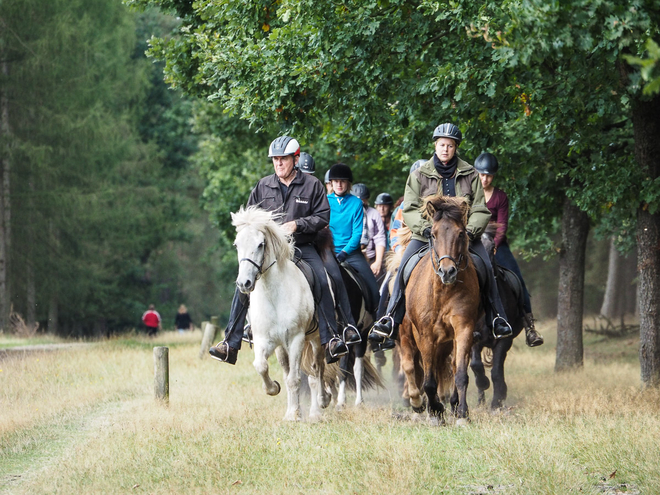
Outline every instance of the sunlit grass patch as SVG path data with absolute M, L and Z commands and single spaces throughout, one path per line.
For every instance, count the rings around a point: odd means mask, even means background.
M 1 361 L 0 386 L 0 489 L 10 493 L 374 493 L 611 493 L 623 483 L 647 494 L 660 484 L 658 477 L 660 430 L 658 391 L 639 391 L 639 368 L 622 357 L 608 361 L 585 359 L 585 368 L 570 373 L 554 374 L 554 323 L 542 322 L 539 327 L 546 338 L 546 345 L 529 350 L 519 338 L 507 359 L 508 407 L 493 414 L 487 407 L 477 407 L 474 384 L 470 386 L 471 423 L 465 428 L 430 426 L 424 416 L 415 416 L 401 406 L 390 378 L 390 363 L 384 372 L 389 389 L 367 393 L 365 406 L 339 412 L 329 408 L 320 422 L 287 423 L 282 420 L 286 406 L 285 390 L 275 398 L 267 396 L 252 365 L 253 353 L 247 346 L 240 352 L 236 367 L 198 356 L 201 333 L 164 333 L 153 339 L 143 336 L 114 339 L 92 347 Z M 166 344 L 170 349 L 170 406 L 164 406 L 153 399 L 153 346 Z M 270 360 L 272 376 L 281 381 L 281 371 L 274 358 Z M 9 404 L 18 411 L 4 417 Z M 310 398 L 302 398 L 305 416 Z

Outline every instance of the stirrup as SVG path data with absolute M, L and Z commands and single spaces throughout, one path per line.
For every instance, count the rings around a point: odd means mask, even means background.
M 210 348 L 209 353 L 213 359 L 223 362 L 228 362 L 230 354 L 230 347 L 227 341 L 222 341 L 213 346 Z M 212 352 L 213 349 L 222 350 L 224 351 L 225 346 L 226 348 L 225 357 L 224 359 L 218 356 Z
M 333 353 L 331 349 L 331 345 L 333 342 L 337 342 L 344 343 L 347 349 L 347 347 L 344 341 L 343 341 L 337 336 L 333 336 L 327 344 L 327 352 L 330 356 L 331 358 L 335 359 L 340 357 L 346 354 L 348 354 L 348 350 L 344 352 L 340 353 Z
M 389 315 L 385 315 L 379 319 L 372 327 L 370 333 L 375 334 L 383 338 L 383 339 L 388 338 L 392 338 L 394 330 L 395 323 L 393 317 Z M 389 320 L 390 324 L 390 331 L 387 333 L 379 330 L 380 325 L 386 326 L 385 325 L 384 321 L 386 321 Z
M 343 330 L 342 335 L 344 343 L 348 346 L 349 345 L 360 343 L 362 342 L 362 338 L 360 334 L 360 333 L 356 327 L 350 324 L 346 324 L 346 325 Z M 359 338 L 359 340 L 357 340 L 349 342 L 346 337 L 346 331 L 349 329 L 353 329 Z
M 253 342 L 253 338 L 251 329 L 251 325 L 249 323 L 244 326 L 242 340 L 243 341 L 249 344 L 251 349 L 252 349 Z
M 513 330 L 511 326 L 508 321 L 504 318 L 498 315 L 493 319 L 491 328 L 492 330 L 493 336 L 496 340 L 509 337 L 513 335 Z M 499 320 L 501 320 L 508 328 L 508 332 L 502 335 L 499 335 L 495 334 L 495 323 Z

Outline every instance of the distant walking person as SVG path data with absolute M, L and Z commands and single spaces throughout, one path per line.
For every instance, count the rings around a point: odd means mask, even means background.
M 193 330 L 193 325 L 192 320 L 185 305 L 181 304 L 178 310 L 178 312 L 175 318 L 175 326 L 178 330 L 180 334 L 188 330 Z
M 148 335 L 152 337 L 156 335 L 159 329 L 162 329 L 161 317 L 155 309 L 154 304 L 150 304 L 148 310 L 142 315 L 142 320 L 147 329 Z

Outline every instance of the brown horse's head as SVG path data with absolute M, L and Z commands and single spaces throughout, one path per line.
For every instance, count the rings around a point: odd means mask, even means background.
M 432 231 L 432 243 L 431 262 L 436 273 L 440 278 L 443 284 L 450 285 L 456 281 L 458 273 L 460 267 L 465 267 L 468 262 L 468 247 L 469 241 L 465 227 L 467 223 L 467 219 L 470 208 L 464 198 L 438 195 L 425 198 L 422 208 L 422 213 L 425 217 L 433 222 Z

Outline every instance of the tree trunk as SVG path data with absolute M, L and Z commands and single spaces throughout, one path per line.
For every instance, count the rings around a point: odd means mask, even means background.
M 587 214 L 579 209 L 570 199 L 566 198 L 564 202 L 562 221 L 562 244 L 560 254 L 560 265 L 558 298 L 557 343 L 555 371 L 562 371 L 583 366 L 583 342 L 582 338 L 584 282 L 586 245 L 589 228 L 589 219 Z
M 625 256 L 620 253 L 615 245 L 613 237 L 610 242 L 607 285 L 600 312 L 600 314 L 612 320 L 619 318 L 623 319 L 626 314 L 634 314 L 636 306 L 636 289 L 633 282 L 636 272 L 636 254 L 635 250 Z
M 51 334 L 56 335 L 58 331 L 58 299 L 56 293 L 52 292 L 49 303 L 48 322 L 48 332 Z
M 643 387 L 657 387 L 660 382 L 660 213 L 650 213 L 647 204 L 642 204 L 638 211 L 637 220 L 638 269 L 639 279 L 640 357 L 641 379 Z M 654 180 L 660 176 L 660 103 L 660 95 L 656 95 L 651 101 L 639 101 L 633 108 L 633 124 L 635 143 L 635 159 L 650 179 Z
M 6 88 L 3 88 L 0 92 L 0 134 L 4 140 L 4 145 L 2 151 L 2 168 L 0 171 L 0 329 L 6 329 L 9 320 L 8 318 L 10 310 L 9 281 L 9 248 L 10 232 L 8 218 L 10 212 L 5 212 L 5 206 L 9 207 L 9 180 L 10 162 L 8 149 L 9 129 L 9 106 Z M 4 79 L 7 80 L 9 72 L 8 64 L 5 60 L 2 64 L 2 74 Z
M 26 265 L 26 280 L 27 292 L 26 296 L 27 302 L 27 324 L 30 329 L 34 328 L 36 321 L 36 293 L 34 271 L 30 258 Z

